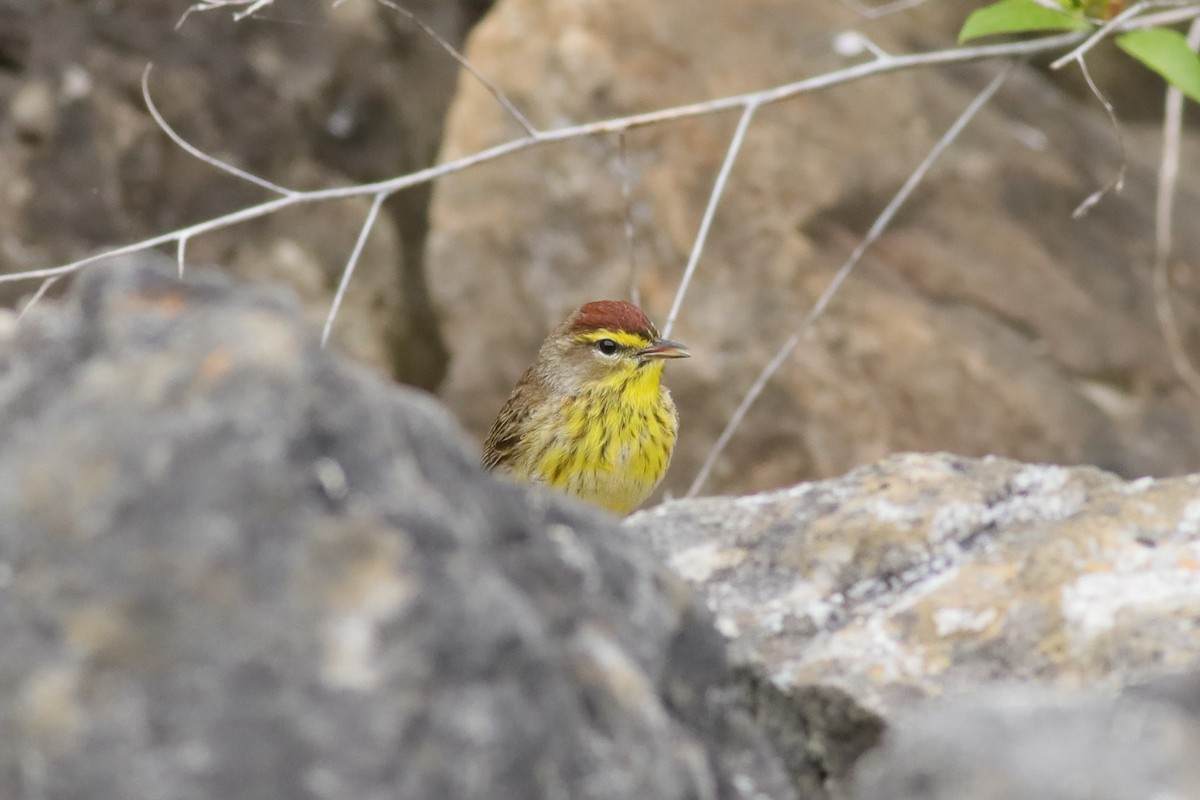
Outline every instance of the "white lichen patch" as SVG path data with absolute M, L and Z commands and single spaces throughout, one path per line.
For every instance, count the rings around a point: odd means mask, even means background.
M 963 608 L 942 608 L 934 612 L 933 617 L 936 632 L 939 637 L 945 637 L 963 633 L 972 634 L 979 633 L 985 630 L 998 618 L 999 614 L 995 608 L 987 608 L 978 610 Z
M 747 554 L 744 549 L 725 547 L 716 542 L 708 542 L 682 550 L 669 559 L 669 566 L 686 580 L 696 583 L 706 582 L 712 575 L 721 570 L 735 567 L 743 561 Z
M 928 538 L 931 543 L 938 543 L 960 539 L 971 531 L 980 527 L 985 523 L 986 509 L 982 504 L 959 502 L 952 502 L 944 505 L 936 511 L 930 524 Z
M 824 642 L 823 646 L 812 649 L 813 658 L 821 661 L 854 665 L 853 672 L 866 675 L 876 684 L 917 681 L 929 675 L 929 668 L 918 647 L 897 637 L 888 617 L 883 614 L 875 614 L 855 625 L 839 631 Z
M 913 505 L 903 505 L 884 498 L 875 498 L 863 504 L 863 510 L 880 521 L 909 531 L 923 520 L 926 512 L 923 508 Z
M 1065 628 L 1077 643 L 1081 644 L 1111 631 L 1119 614 L 1125 611 L 1142 610 L 1161 615 L 1173 609 L 1183 608 L 1200 603 L 1200 570 L 1176 568 L 1127 573 L 1096 573 L 1083 575 L 1063 589 L 1060 602 Z
M 1138 494 L 1143 493 L 1153 487 L 1156 483 L 1156 479 L 1150 476 L 1146 476 L 1129 482 L 1120 487 L 1120 491 L 1126 494 Z
M 989 525 L 993 522 L 1005 526 L 1035 522 L 1063 520 L 1079 512 L 1085 506 L 1086 496 L 1081 487 L 1068 488 L 1061 490 L 1057 487 L 1052 490 L 1043 486 L 1040 493 L 1014 496 L 988 509 L 987 518 Z
M 1194 537 L 1200 534 L 1200 500 L 1193 500 L 1186 505 L 1181 515 L 1177 528 L 1178 532 L 1188 537 Z
M 1021 469 L 1011 480 L 1011 484 L 1016 491 L 1026 493 L 1046 494 L 1059 491 L 1066 485 L 1070 477 L 1070 471 L 1064 467 L 1052 465 L 1030 465 Z

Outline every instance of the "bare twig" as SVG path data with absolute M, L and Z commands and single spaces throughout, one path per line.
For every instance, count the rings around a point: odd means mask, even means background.
M 1148 14 L 1129 21 L 1124 27 L 1124 31 L 1158 27 L 1169 26 L 1193 20 L 1200 16 L 1200 5 L 1191 4 L 1187 7 L 1172 11 L 1166 11 L 1155 14 Z
M 851 30 L 842 32 L 836 35 L 833 40 L 833 50 L 841 56 L 852 57 L 860 55 L 864 50 L 869 52 L 878 59 L 887 59 L 893 56 L 868 37 L 860 32 Z
M 387 193 L 381 192 L 376 194 L 362 226 L 351 254 L 343 271 L 341 279 L 322 331 L 321 344 L 325 347 L 331 332 L 332 326 L 348 288 L 349 283 L 370 232 L 378 216 L 381 206 L 388 197 Z
M 1120 165 L 1116 175 L 1107 183 L 1085 198 L 1072 212 L 1072 219 L 1080 219 L 1085 215 L 1105 196 L 1111 192 L 1120 192 L 1124 185 L 1128 164 L 1127 153 L 1122 129 L 1114 108 L 1095 83 L 1084 59 L 1079 58 L 1079 67 L 1091 91 L 1103 106 L 1115 133 L 1119 149 Z
M 182 281 L 185 271 L 185 259 L 186 247 L 189 240 L 185 237 L 181 237 L 177 244 L 177 256 L 178 276 Z
M 1066 64 L 1076 60 L 1082 63 L 1083 56 L 1102 40 L 1108 37 L 1124 23 L 1131 18 L 1148 9 L 1152 4 L 1145 1 L 1134 4 L 1103 24 L 1086 38 L 1083 42 L 1063 56 L 1050 63 L 1051 70 L 1057 70 Z
M 952 49 L 875 60 L 764 90 L 634 115 L 539 132 L 536 136 L 509 141 L 458 159 L 373 183 L 300 192 L 268 201 L 55 267 L 0 274 L 0 283 L 37 279 L 73 273 L 87 265 L 108 257 L 138 252 L 265 216 L 292 205 L 383 193 L 387 195 L 538 146 L 583 137 L 615 133 L 640 127 L 713 114 L 725 110 L 770 104 L 874 76 L 916 68 L 978 61 L 1001 57 L 1018 57 L 1054 51 L 1078 42 L 1082 34 L 1067 33 L 1030 40 Z
M 219 170 L 282 196 L 295 196 L 297 192 L 278 185 L 216 158 L 204 152 L 187 141 L 172 128 L 160 113 L 151 96 L 148 83 L 153 64 L 147 64 L 143 72 L 141 84 L 143 99 L 152 118 L 174 143 L 189 154 Z
M 240 21 L 274 2 L 274 0 L 200 0 L 187 8 L 176 23 L 175 28 L 180 28 L 184 23 L 189 15 L 195 12 L 200 12 L 230 7 L 249 6 L 243 10 L 233 14 L 234 21 Z
M 797 329 L 780 348 L 760 373 L 736 409 L 711 449 L 687 492 L 686 497 L 694 497 L 704 485 L 721 453 L 768 382 L 780 368 L 815 322 L 823 313 L 836 293 L 869 248 L 887 228 L 903 204 L 922 181 L 935 162 L 957 138 L 982 107 L 992 98 L 1012 72 L 1016 61 L 1006 66 L 968 106 L 930 151 L 879 215 L 871 227 L 812 308 L 805 316 Z
M 1200 7 L 1192 0 L 1144 0 L 1131 6 L 1102 24 L 1075 48 L 1051 63 L 1050 68 L 1056 70 L 1073 61 L 1078 61 L 1101 41 L 1116 34 L 1131 30 L 1175 24 L 1200 16 Z M 1161 8 L 1177 9 L 1156 14 L 1147 14 L 1143 12 Z
M 624 233 L 630 270 L 630 300 L 634 305 L 641 306 L 633 211 L 632 188 L 632 170 L 628 159 L 626 134 L 622 132 L 617 134 L 618 142 L 618 169 L 621 180 L 623 208 Z
M 460 66 L 466 70 L 484 86 L 527 134 L 532 137 L 536 135 L 536 129 L 499 88 L 484 76 L 451 44 L 418 16 L 393 0 L 373 0 L 377 3 L 401 14 L 450 55 Z M 249 5 L 246 9 L 234 14 L 235 21 L 239 21 L 274 2 L 274 0 L 200 0 L 187 9 L 176 24 L 177 30 L 191 13 L 205 11 L 234 6 Z M 341 5 L 344 0 L 335 0 L 334 7 Z
M 34 294 L 30 298 L 21 309 L 16 318 L 18 322 L 35 306 L 52 286 L 61 278 L 57 276 L 45 279 Z
M 1155 254 L 1153 280 L 1156 314 L 1172 365 L 1180 378 L 1192 393 L 1200 397 L 1200 376 L 1188 357 L 1169 296 L 1170 286 L 1170 269 L 1173 247 L 1174 200 L 1179 168 L 1180 140 L 1184 100 L 1182 92 L 1173 85 L 1168 84 L 1163 126 L 1163 141 L 1155 206 Z M 1193 22 L 1188 35 L 1188 44 L 1194 50 L 1200 49 L 1200 22 Z
M 741 148 L 751 121 L 758 107 L 752 103 L 745 107 L 731 140 L 726 156 L 715 181 L 685 270 L 663 329 L 663 336 L 669 338 L 688 288 L 693 277 L 718 205 L 734 163 Z
M 473 64 L 445 39 L 413 12 L 391 0 L 373 0 L 376 2 L 402 15 L 428 36 L 455 60 L 461 67 L 469 72 L 497 101 L 525 132 L 530 138 L 537 137 L 537 130 L 524 114 L 520 112 L 507 96 L 494 84 L 475 68 Z
M 871 20 L 877 19 L 924 4 L 928 0 L 892 0 L 877 6 L 868 6 L 858 0 L 837 0 L 843 5 L 853 10 L 865 18 Z

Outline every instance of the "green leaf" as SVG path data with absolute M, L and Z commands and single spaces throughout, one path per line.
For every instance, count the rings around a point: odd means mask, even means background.
M 968 17 L 959 34 L 959 43 L 986 36 L 1048 30 L 1082 30 L 1092 28 L 1091 24 L 1083 17 L 1063 11 L 1055 11 L 1029 0 L 1002 0 L 975 11 Z
M 1176 31 L 1163 28 L 1152 28 L 1144 30 L 1131 31 L 1116 38 L 1117 44 L 1127 53 L 1155 72 L 1196 102 L 1200 103 L 1200 57 L 1188 47 L 1186 36 Z

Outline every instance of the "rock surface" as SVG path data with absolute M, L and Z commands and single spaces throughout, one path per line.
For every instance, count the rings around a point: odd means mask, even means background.
M 753 665 L 783 689 L 814 684 L 836 686 L 876 712 L 891 712 L 917 697 L 961 694 L 996 681 L 1031 681 L 1066 688 L 1129 685 L 1161 671 L 1192 667 L 1200 646 L 1200 476 L 1127 482 L 1095 469 L 1029 465 L 1002 459 L 910 454 L 894 456 L 837 479 L 756 496 L 671 502 L 631 517 L 624 526 L 630 537 L 645 542 L 703 593 L 742 662 Z
M 396 388 L 318 348 L 295 303 L 200 270 L 180 284 L 171 264 L 96 267 L 77 282 L 63 305 L 42 304 L 14 330 L 9 318 L 0 352 L 0 661 L 0 796 L 62 800 L 306 800 L 356 798 L 366 800 L 790 798 L 781 770 L 735 701 L 721 638 L 683 584 L 618 535 L 611 519 L 564 500 L 499 483 L 484 473 L 454 421 L 427 396 Z
M 192 14 L 176 29 L 188 2 L 82 3 L 63 0 L 0 1 L 0 270 L 7 272 L 52 266 L 269 199 L 267 192 L 206 166 L 176 146 L 154 125 L 142 102 L 140 83 L 146 63 L 153 62 L 150 93 L 172 127 L 204 151 L 290 189 L 319 188 L 388 177 L 427 165 L 435 154 L 458 67 L 440 48 L 393 13 L 372 3 L 342 3 L 336 10 L 321 0 L 282 1 L 239 23 L 231 19 L 233 8 Z M 427 190 L 396 196 L 369 238 L 334 335 L 342 348 L 412 383 L 433 387 L 444 373 L 446 354 L 433 319 L 422 272 Z M 217 261 L 250 280 L 289 283 L 303 297 L 310 319 L 323 319 L 370 202 L 366 199 L 299 207 L 268 218 L 191 239 L 188 252 L 194 263 Z M 486 7 L 486 0 L 417 1 L 405 4 L 452 42 L 458 42 Z M 0 299 L 8 303 L 37 286 L 0 286 Z
M 1177 712 L 1150 710 L 1146 741 L 1134 743 L 1111 723 L 1135 713 L 1099 694 L 1083 699 L 1067 693 L 1082 688 L 1113 691 L 1162 672 L 1196 668 L 1200 636 L 1200 476 L 1127 482 L 1095 469 L 1023 464 L 999 458 L 977 460 L 941 454 L 896 455 L 836 479 L 754 496 L 669 502 L 625 520 L 625 533 L 650 547 L 704 594 L 731 646 L 760 724 L 770 732 L 803 796 L 943 800 L 957 797 L 1065 800 L 1200 796 L 1193 757 L 1200 732 L 1200 679 L 1143 692 L 1144 697 L 1176 705 L 1194 719 L 1185 725 Z M 894 724 L 861 784 L 854 795 L 845 783 L 856 763 Z M 1037 687 L 976 701 L 996 686 L 1025 683 Z M 1098 777 L 1108 793 L 1088 794 Z M 1178 794 L 1136 793 L 1153 788 Z M 928 699 L 957 698 L 942 705 Z
M 1200 765 L 1194 755 L 1200 751 L 1200 720 L 1177 706 L 1129 694 L 1118 699 L 1012 689 L 986 692 L 974 698 L 931 704 L 901 717 L 880 749 L 864 759 L 857 773 L 852 800 L 1137 800 L 1200 797 Z
M 1128 186 L 1076 222 L 1071 209 L 1114 174 L 1122 158 L 1108 121 L 1095 103 L 1077 103 L 1030 68 L 1017 74 L 942 160 L 836 298 L 822 322 L 769 387 L 728 450 L 707 490 L 738 493 L 839 474 L 894 451 L 937 450 L 1059 463 L 1092 463 L 1129 477 L 1200 469 L 1200 408 L 1176 380 L 1157 331 L 1147 264 L 1152 237 L 1153 150 L 1131 147 Z M 766 108 L 755 117 L 727 188 L 675 334 L 697 357 L 667 371 L 682 417 L 681 437 L 666 488 L 682 490 L 756 374 L 821 293 L 879 212 L 937 139 L 999 67 L 990 65 L 893 73 Z M 930 14 L 965 14 L 978 3 L 931 4 L 866 24 L 844 3 L 670 1 L 573 4 L 503 0 L 473 32 L 467 54 L 539 127 L 552 128 L 765 88 L 856 63 L 834 53 L 833 38 L 850 27 L 866 27 L 879 45 L 898 54 L 952 45 L 951 26 L 928 26 Z M 617 141 L 600 138 L 544 146 L 441 181 L 434 196 L 430 276 L 454 358 L 443 395 L 475 435 L 481 436 L 543 337 L 575 304 L 600 297 L 629 295 L 629 270 Z M 663 322 L 737 119 L 725 114 L 634 131 L 627 138 L 641 295 L 652 316 Z M 464 82 L 448 120 L 444 159 L 472 153 L 520 134 L 492 97 L 472 82 Z M 1193 353 L 1199 313 L 1189 269 L 1181 269 L 1173 299 Z M 1200 215 L 1200 186 L 1192 173 L 1182 176 L 1179 220 Z M 1200 229 L 1180 224 L 1178 253 L 1194 269 Z

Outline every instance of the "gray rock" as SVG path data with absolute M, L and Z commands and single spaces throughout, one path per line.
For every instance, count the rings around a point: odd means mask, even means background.
M 1164 671 L 1189 669 L 1200 652 L 1200 559 L 1200 475 L 1128 482 L 1094 468 L 1027 464 L 999 458 L 972 459 L 945 454 L 901 454 L 861 467 L 842 477 L 755 496 L 671 502 L 628 518 L 624 527 L 630 538 L 646 543 L 704 594 L 740 660 L 784 688 L 826 685 L 837 687 L 877 713 L 887 714 L 920 697 L 967 693 L 993 682 L 1025 681 L 1071 688 L 1092 684 L 1121 689 Z
M 1200 766 L 1194 757 L 1200 750 L 1200 722 L 1172 705 L 1132 695 L 1113 700 L 1094 696 L 1072 696 L 1027 689 L 1008 689 L 969 699 L 930 704 L 913 713 L 902 715 L 885 739 L 885 744 L 861 762 L 852 796 L 856 800 L 1178 800 L 1200 797 Z
M 64 800 L 246 800 L 532 798 L 788 798 L 792 794 L 775 759 L 737 705 L 720 638 L 687 589 L 637 547 L 621 540 L 611 519 L 567 501 L 499 483 L 481 471 L 457 425 L 429 396 L 396 388 L 318 348 L 295 303 L 203 271 L 177 282 L 171 265 L 140 264 L 89 270 L 62 306 L 43 305 L 9 335 L 0 358 L 0 675 L 0 797 Z
M 944 454 L 904 454 L 862 467 L 842 477 L 755 496 L 672 501 L 628 518 L 622 527 L 631 539 L 647 544 L 705 596 L 748 684 L 756 716 L 777 743 L 798 788 L 837 795 L 854 761 L 877 741 L 885 722 L 923 698 L 971 694 L 997 683 L 1030 683 L 1069 689 L 1084 686 L 1116 688 L 1137 684 L 1167 669 L 1189 669 L 1200 651 L 1200 561 L 1200 476 L 1126 482 L 1094 468 L 1031 465 L 998 458 L 972 459 Z M 1200 717 L 1200 688 L 1186 681 L 1171 689 L 1160 683 L 1145 692 L 1165 694 Z

